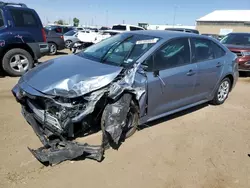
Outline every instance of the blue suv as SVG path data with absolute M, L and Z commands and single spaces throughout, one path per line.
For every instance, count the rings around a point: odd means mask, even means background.
M 5 72 L 12 76 L 18 76 L 22 75 L 27 71 L 32 68 L 39 58 L 48 53 L 49 49 L 48 45 L 46 41 L 46 34 L 41 21 L 38 15 L 35 10 L 28 8 L 25 4 L 19 3 L 8 3 L 0 1 L 0 57 L 1 61 L 0 66 Z

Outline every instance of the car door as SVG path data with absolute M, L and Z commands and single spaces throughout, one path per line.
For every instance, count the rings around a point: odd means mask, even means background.
M 174 39 L 168 42 L 155 52 L 145 63 L 149 66 L 149 71 L 152 65 L 152 72 L 147 72 L 148 82 L 148 115 L 152 118 L 193 103 L 193 96 L 194 88 L 196 81 L 197 64 L 191 63 L 190 47 L 189 38 L 177 38 L 179 39 Z
M 212 40 L 203 38 L 192 38 L 191 40 L 193 52 L 194 52 L 192 56 L 192 61 L 197 63 L 198 70 L 197 71 L 197 83 L 196 83 L 194 95 L 198 96 L 196 97 L 197 101 L 204 100 L 206 100 L 213 91 L 220 80 L 221 75 L 223 71 L 224 60 L 223 56 L 225 55 L 225 51 L 214 42 Z

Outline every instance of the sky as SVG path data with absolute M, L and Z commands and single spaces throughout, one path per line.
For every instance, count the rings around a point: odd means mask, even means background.
M 118 24 L 123 23 L 136 25 L 140 22 L 152 24 L 174 24 L 191 25 L 195 25 L 195 20 L 215 10 L 227 10 L 250 9 L 250 0 L 242 0 L 240 1 L 234 0 L 181 0 L 121 0 L 123 1 L 116 0 L 13 0 L 10 2 L 20 2 L 24 3 L 29 7 L 35 9 L 45 25 L 48 21 L 52 23 L 58 19 L 62 19 L 69 23 L 72 23 L 73 18 L 76 17 L 80 20 L 80 24 L 85 25 L 94 25 L 111 26 L 114 24 Z

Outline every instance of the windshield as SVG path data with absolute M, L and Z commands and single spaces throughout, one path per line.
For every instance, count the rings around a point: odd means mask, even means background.
M 63 35 L 68 36 L 72 36 L 77 32 L 74 30 L 72 30 L 67 32 Z
M 112 65 L 121 66 L 127 66 L 133 63 L 134 62 L 142 55 L 158 42 L 160 38 L 155 37 L 151 36 L 142 35 L 127 33 L 128 34 L 123 33 L 125 34 L 121 34 L 113 36 L 87 48 L 83 51 L 77 54 L 77 55 L 93 60 L 103 63 L 112 64 Z
M 226 36 L 221 40 L 222 45 L 223 44 L 230 44 L 241 45 L 245 45 L 250 46 L 250 34 L 230 34 Z

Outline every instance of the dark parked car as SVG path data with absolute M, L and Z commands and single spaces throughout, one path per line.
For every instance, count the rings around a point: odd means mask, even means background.
M 224 36 L 223 35 L 211 34 L 202 34 L 202 35 L 215 38 L 216 39 L 220 41 Z
M 39 17 L 35 10 L 29 8 L 24 4 L 12 3 L 8 3 L 0 2 L 0 56 L 1 60 L 0 69 L 2 69 L 10 75 L 15 76 L 19 76 L 24 74 L 24 73 L 32 68 L 39 58 L 48 53 L 49 48 L 46 42 L 46 35 Z
M 40 162 L 58 163 L 64 160 L 76 158 L 82 155 L 100 161 L 103 155 L 104 149 L 110 146 L 116 146 L 124 139 L 131 136 L 140 125 L 203 103 L 210 102 L 216 105 L 223 104 L 238 79 L 237 56 L 229 51 L 226 47 L 214 39 L 199 35 L 181 32 L 149 31 L 139 31 L 127 32 L 113 36 L 89 47 L 78 53 L 48 61 L 35 68 L 22 77 L 12 91 L 17 100 L 22 106 L 22 113 L 45 146 L 37 150 L 30 150 Z M 99 129 L 103 132 L 103 143 L 99 146 L 91 146 L 70 141 L 70 138 L 75 137 L 80 129 L 86 136 Z
M 221 40 L 221 43 L 225 45 L 234 53 L 238 56 L 239 70 L 241 72 L 250 72 L 250 33 L 230 33 Z
M 49 51 L 50 55 L 54 55 L 56 54 L 58 50 L 63 50 L 65 47 L 64 36 L 61 34 L 54 32 L 56 31 L 44 30 L 46 31 L 47 41 L 49 45 Z
M 57 33 L 64 34 L 69 31 L 74 30 L 76 29 L 74 27 L 66 26 L 53 25 L 49 25 L 49 26 L 44 27 L 48 30 L 52 30 L 56 32 Z
M 199 34 L 199 31 L 194 29 L 182 28 L 167 28 L 164 30 L 172 31 L 176 31 L 183 32 L 192 33 Z

